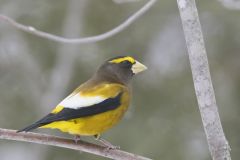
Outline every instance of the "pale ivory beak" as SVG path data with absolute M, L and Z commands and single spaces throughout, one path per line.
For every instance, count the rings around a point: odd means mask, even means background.
M 133 67 L 131 69 L 134 74 L 140 73 L 141 72 L 147 69 L 147 67 L 139 62 L 138 61 L 134 61 L 137 62 L 131 66 Z

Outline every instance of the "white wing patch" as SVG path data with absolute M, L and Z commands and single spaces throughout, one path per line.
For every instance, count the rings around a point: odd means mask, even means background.
M 107 98 L 104 98 L 100 96 L 88 97 L 90 96 L 82 96 L 82 95 L 78 93 L 79 94 L 71 95 L 70 95 L 63 100 L 59 105 L 65 107 L 65 108 L 78 109 L 82 107 L 87 107 L 92 105 L 97 104 L 105 100 Z

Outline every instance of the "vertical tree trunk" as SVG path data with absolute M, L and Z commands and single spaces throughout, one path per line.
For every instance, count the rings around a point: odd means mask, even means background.
M 54 106 L 54 103 L 60 99 L 63 95 L 63 94 L 67 87 L 71 79 L 73 72 L 74 64 L 78 55 L 81 54 L 79 50 L 79 46 L 72 46 L 68 44 L 59 44 L 58 50 L 56 56 L 56 63 L 53 68 L 51 74 L 49 78 L 49 85 L 48 89 L 43 97 L 41 101 L 42 102 L 41 107 L 42 108 L 49 108 L 49 106 Z M 63 24 L 63 35 L 66 36 L 77 36 L 82 32 L 84 16 L 85 16 L 85 8 L 87 4 L 87 0 L 69 0 L 68 4 L 65 18 Z
M 199 19 L 197 9 L 195 4 L 195 0 L 177 0 L 178 5 L 182 22 L 184 32 L 187 45 L 190 62 L 194 84 L 196 94 L 203 124 L 209 147 L 211 154 L 213 160 L 231 160 L 230 153 L 230 148 L 224 134 L 220 120 L 214 92 L 211 80 L 209 69 L 207 56 L 202 33 Z

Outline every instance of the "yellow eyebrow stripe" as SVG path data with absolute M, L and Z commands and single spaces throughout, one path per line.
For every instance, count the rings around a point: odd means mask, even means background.
M 111 60 L 110 63 L 120 63 L 127 60 L 128 61 L 132 63 L 133 65 L 135 63 L 135 59 L 129 56 L 125 57 L 124 57 Z

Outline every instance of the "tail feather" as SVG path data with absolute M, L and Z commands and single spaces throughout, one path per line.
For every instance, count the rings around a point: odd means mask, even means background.
M 51 123 L 53 121 L 49 121 L 49 118 L 54 114 L 48 114 L 48 115 L 36 122 L 22 129 L 17 131 L 17 133 L 25 131 L 26 132 L 30 131 L 31 130 L 35 129 L 44 125 Z
M 25 131 L 26 132 L 30 131 L 31 130 L 35 129 L 43 125 L 44 124 L 38 123 L 37 122 L 33 124 L 22 129 L 17 131 L 17 133 Z

